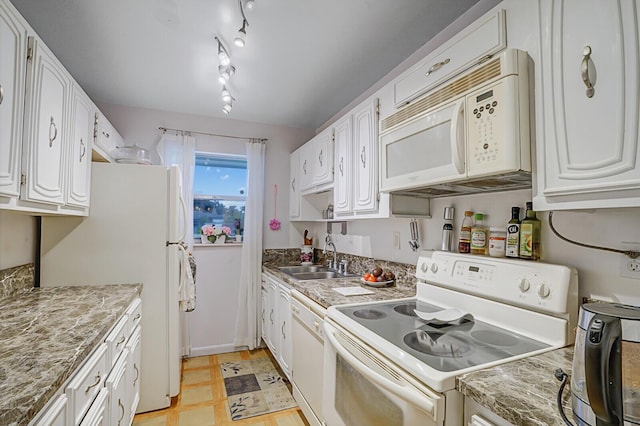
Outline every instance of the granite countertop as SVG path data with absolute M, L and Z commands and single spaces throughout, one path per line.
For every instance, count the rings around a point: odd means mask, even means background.
M 396 273 L 396 284 L 390 287 L 378 288 L 368 286 L 362 283 L 360 276 L 348 278 L 326 279 L 319 280 L 299 281 L 290 276 L 279 271 L 276 266 L 270 265 L 263 265 L 263 271 L 269 273 L 325 308 L 335 305 L 396 299 L 412 297 L 416 295 L 416 278 L 400 273 Z M 375 292 L 373 294 L 354 296 L 345 296 L 333 290 L 333 288 L 346 287 L 362 287 Z
M 33 418 L 94 349 L 142 289 L 141 285 L 99 285 L 91 286 L 36 288 L 28 292 L 0 299 L 0 396 L 0 425 L 25 425 Z
M 573 356 L 573 345 L 490 368 L 469 373 L 457 378 L 457 387 L 463 394 L 516 426 L 561 426 L 565 425 L 557 409 L 556 400 L 560 382 L 554 377 L 554 373 L 557 368 L 561 368 L 570 376 Z M 563 403 L 565 414 L 571 419 L 570 381 L 568 381 L 563 393 Z

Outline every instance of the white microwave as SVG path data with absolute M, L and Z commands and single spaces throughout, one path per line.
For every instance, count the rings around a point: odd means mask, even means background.
M 531 187 L 531 159 L 528 66 L 528 57 L 525 51 L 506 50 L 454 80 L 447 83 L 401 109 L 380 122 L 381 190 L 386 192 L 417 193 L 431 197 Z

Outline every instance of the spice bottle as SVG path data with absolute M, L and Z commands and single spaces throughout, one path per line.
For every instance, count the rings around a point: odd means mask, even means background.
M 519 257 L 520 228 L 520 221 L 519 217 L 520 213 L 520 207 L 511 207 L 511 213 L 512 217 L 511 218 L 507 225 L 506 248 L 506 256 L 515 258 Z
M 459 253 L 470 253 L 471 233 L 471 229 L 473 225 L 473 218 L 472 220 L 473 211 L 465 211 L 465 216 L 462 222 L 459 240 L 459 244 L 458 249 Z
M 454 218 L 454 207 L 445 207 L 444 212 L 444 216 L 445 224 L 443 225 L 441 246 L 441 250 L 450 252 L 453 251 L 453 227 L 452 222 Z
M 484 216 L 482 213 L 476 213 L 474 217 L 475 219 L 475 223 L 472 227 L 471 232 L 471 243 L 470 250 L 471 254 L 476 254 L 485 255 L 487 250 L 488 240 L 488 229 L 484 226 L 483 222 Z
M 541 243 L 540 239 L 541 229 L 541 222 L 536 218 L 536 213 L 532 208 L 532 202 L 526 202 L 526 216 L 522 221 L 520 227 L 520 258 L 532 260 L 539 260 L 540 256 L 540 247 Z

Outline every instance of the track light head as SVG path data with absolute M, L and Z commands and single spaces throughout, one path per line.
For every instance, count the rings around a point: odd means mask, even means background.
M 219 75 L 218 79 L 221 84 L 226 84 L 235 73 L 235 67 L 231 65 L 226 66 L 222 65 L 221 64 L 218 68 Z
M 227 89 L 226 86 L 223 86 L 221 94 L 221 99 L 222 97 L 223 102 L 228 103 L 233 99 L 230 93 Z
M 231 97 L 231 99 L 227 102 L 225 104 L 222 109 L 222 110 L 225 114 L 229 114 L 231 111 L 233 104 L 233 102 L 235 99 Z
M 246 43 L 246 27 L 248 23 L 246 19 L 243 19 L 243 24 L 241 28 L 234 39 L 234 44 L 239 47 L 244 47 Z
M 215 38 L 218 43 L 218 57 L 221 65 L 226 66 L 230 65 L 230 57 L 227 50 L 226 49 L 218 37 L 216 36 Z

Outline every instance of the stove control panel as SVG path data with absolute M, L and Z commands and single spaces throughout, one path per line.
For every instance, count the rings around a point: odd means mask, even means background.
M 534 308 L 545 312 L 560 313 L 568 312 L 568 305 L 577 299 L 577 271 L 565 266 L 543 263 L 500 258 L 494 258 L 435 251 L 437 252 L 423 252 L 418 260 L 416 268 L 416 277 L 421 282 L 448 288 L 515 305 Z

